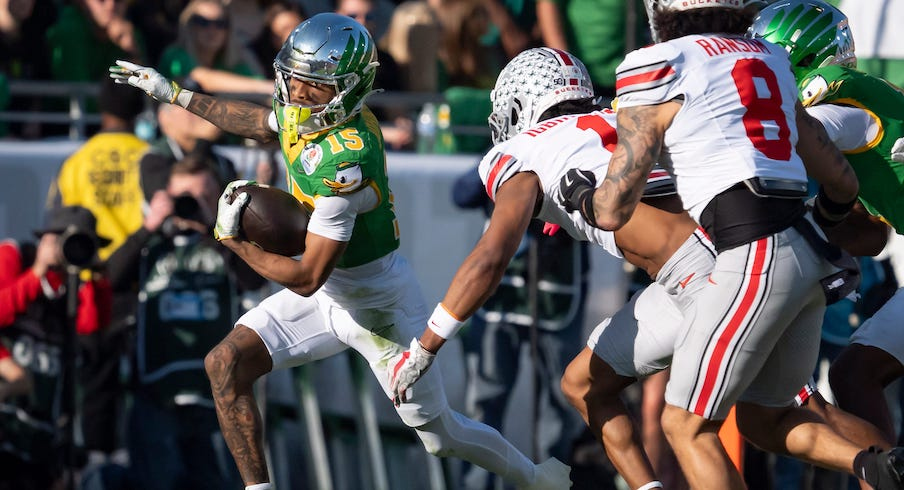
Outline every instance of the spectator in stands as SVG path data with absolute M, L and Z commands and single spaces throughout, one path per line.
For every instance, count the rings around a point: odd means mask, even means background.
M 62 164 L 48 196 L 48 203 L 51 207 L 79 205 L 89 209 L 97 218 L 97 232 L 111 240 L 99 250 L 100 259 L 106 259 L 127 237 L 141 226 L 144 197 L 140 187 L 138 162 L 148 145 L 134 134 L 134 121 L 145 105 L 143 94 L 104 79 L 100 93 L 101 131 L 90 138 Z M 86 449 L 93 452 L 96 457 L 102 459 L 119 447 L 118 428 L 121 392 L 119 371 L 123 345 L 122 335 L 134 326 L 135 296 L 115 295 L 110 328 L 81 338 L 84 349 L 82 381 L 85 398 L 82 428 Z
M 503 432 L 504 418 L 512 400 L 516 383 L 521 371 L 532 372 L 534 407 L 539 410 L 529 431 L 536 434 L 540 460 L 552 456 L 570 465 L 572 446 L 584 423 L 565 399 L 560 388 L 561 378 L 569 361 L 577 355 L 581 348 L 584 302 L 587 291 L 588 252 L 586 242 L 577 242 L 563 232 L 550 236 L 543 233 L 543 223 L 534 219 L 506 270 L 499 286 L 472 318 L 462 340 L 467 368 L 466 415 Z M 457 206 L 467 209 L 479 208 L 490 216 L 492 204 L 475 166 L 458 178 L 454 184 L 452 198 Z M 489 490 L 496 487 L 490 474 L 480 467 L 466 464 L 463 485 L 468 490 Z M 520 364 L 522 347 L 531 346 L 534 334 L 537 351 L 531 355 L 530 367 Z M 537 286 L 536 319 L 531 315 L 530 290 L 532 279 Z M 530 259 L 531 242 L 536 242 L 537 277 L 532 278 Z
M 414 124 L 407 108 L 375 107 L 374 112 L 381 124 L 381 128 L 385 144 L 394 150 L 411 149 L 414 141 Z M 368 29 L 372 36 L 376 39 L 376 0 L 337 0 L 336 13 L 350 17 Z M 380 64 L 380 69 L 376 71 L 376 77 L 374 83 L 374 88 L 386 91 L 400 91 L 404 89 L 399 68 L 393 57 L 377 44 L 377 58 Z
M 289 0 L 275 1 L 265 10 L 263 27 L 257 37 L 252 41 L 251 46 L 260 67 L 266 78 L 275 79 L 273 64 L 273 59 L 292 31 L 307 17 L 300 4 Z
M 625 54 L 648 43 L 644 36 L 648 35 L 644 5 L 640 0 L 536 0 L 536 14 L 544 45 L 550 47 L 567 51 L 582 59 L 590 73 L 596 95 L 610 98 L 615 96 L 615 68 L 623 59 Z
M 109 241 L 97 235 L 95 218 L 89 210 L 78 206 L 67 206 L 50 211 L 45 226 L 36 233 L 40 240 L 37 246 L 7 241 L 0 243 L 0 339 L 15 356 L 15 361 L 28 372 L 32 386 L 27 394 L 6 399 L 0 414 L 0 488 L 42 490 L 52 488 L 53 482 L 62 475 L 66 461 L 61 430 L 74 414 L 64 412 L 63 370 L 68 364 L 61 359 L 64 338 L 68 337 L 73 319 L 79 337 L 103 330 L 109 321 L 110 284 L 96 272 L 75 291 L 66 291 L 62 269 L 62 257 L 59 240 L 62 233 L 71 227 L 93 239 L 98 246 Z M 67 310 L 67 294 L 77 294 L 78 311 L 75 318 L 71 319 Z M 9 360 L 0 360 L 1 369 Z M 20 409 L 23 415 L 17 414 L 15 409 Z
M 228 14 L 234 23 L 231 27 L 237 41 L 244 46 L 249 46 L 254 39 L 260 34 L 264 26 L 266 8 L 275 0 L 227 0 L 223 2 Z
M 486 9 L 478 0 L 431 0 L 430 4 L 434 9 L 441 24 L 441 39 L 439 51 L 440 66 L 439 83 L 440 92 L 451 86 L 462 86 L 489 89 L 493 87 L 496 77 L 505 61 L 498 53 L 482 44 L 481 39 L 488 33 L 490 18 Z
M 133 132 L 136 117 L 145 109 L 145 100 L 142 94 L 113 83 L 104 77 L 98 99 L 101 116 L 101 130 L 91 137 L 63 163 L 51 188 L 47 203 L 53 207 L 61 205 L 79 205 L 88 208 L 97 217 L 99 233 L 111 239 L 111 243 L 100 250 L 100 257 L 104 259 L 141 225 L 141 209 L 143 198 L 139 185 L 138 162 L 147 147 L 147 143 L 139 139 Z
M 265 281 L 226 248 L 219 246 L 212 233 L 216 217 L 217 200 L 224 186 L 215 161 L 202 155 L 188 155 L 173 165 L 165 189 L 155 192 L 143 224 L 108 260 L 108 269 L 115 290 L 131 292 L 136 286 L 141 298 L 137 334 L 134 349 L 134 396 L 129 418 L 129 455 L 134 478 L 142 489 L 213 488 L 220 489 L 241 488 L 241 482 L 221 435 L 203 365 L 204 356 L 230 329 L 230 321 L 239 314 L 239 293 L 263 287 Z
M 193 154 L 210 159 L 216 163 L 218 173 L 222 180 L 227 182 L 237 178 L 235 166 L 231 160 L 214 152 L 211 144 L 220 139 L 223 133 L 220 129 L 202 118 L 178 106 L 169 104 L 160 104 L 157 109 L 157 120 L 161 135 L 148 149 L 139 161 L 141 186 L 144 196 L 151 197 L 157 191 L 165 188 L 170 175 L 170 169 L 174 163 L 188 155 Z
M 69 0 L 60 10 L 56 22 L 47 30 L 46 35 L 50 57 L 51 74 L 54 80 L 93 82 L 108 68 L 111 59 L 126 59 L 140 62 L 144 58 L 140 33 L 135 33 L 132 23 L 125 19 L 126 2 L 105 0 Z
M 217 92 L 273 95 L 273 82 L 254 70 L 256 65 L 251 52 L 237 40 L 231 29 L 231 21 L 228 12 L 220 0 L 191 0 L 180 15 L 178 36 L 176 42 L 167 47 L 161 56 L 159 67 L 162 74 L 181 83 L 190 85 L 194 84 L 203 91 L 211 93 Z
M 514 58 L 517 54 L 526 49 L 542 45 L 537 26 L 535 0 L 488 0 L 482 4 L 488 13 L 491 24 L 489 32 L 484 41 L 489 45 L 498 45 L 502 50 L 507 61 Z
M 129 2 L 126 12 L 126 16 L 143 35 L 146 60 L 152 64 L 157 64 L 164 49 L 176 40 L 177 36 L 179 15 L 187 3 L 187 0 L 142 0 Z
M 50 80 L 50 66 L 47 62 L 48 50 L 44 34 L 57 17 L 57 9 L 45 8 L 35 9 L 35 0 L 2 0 L 0 4 L 0 71 L 7 79 Z M 32 139 L 41 136 L 42 127 L 37 123 L 9 123 L 9 133 L 14 136 Z M 24 111 L 39 111 L 42 105 L 41 98 L 32 96 L 11 98 L 10 105 L 3 110 Z

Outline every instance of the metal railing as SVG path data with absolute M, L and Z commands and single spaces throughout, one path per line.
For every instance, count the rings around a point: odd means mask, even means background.
M 30 123 L 64 125 L 69 127 L 68 136 L 70 140 L 85 140 L 89 126 L 100 124 L 100 117 L 98 113 L 88 111 L 88 101 L 96 99 L 100 90 L 99 83 L 23 80 L 9 80 L 10 98 L 29 97 L 38 97 L 42 99 L 65 99 L 68 103 L 68 111 L 0 111 L 0 122 L 15 123 Z M 425 103 L 442 103 L 445 99 L 441 93 L 392 91 L 375 93 L 367 102 L 370 107 L 401 109 L 411 112 L 413 116 Z M 450 128 L 453 134 L 471 136 L 489 136 L 488 126 L 456 126 Z M 269 98 L 256 94 L 223 93 L 223 96 L 266 103 Z

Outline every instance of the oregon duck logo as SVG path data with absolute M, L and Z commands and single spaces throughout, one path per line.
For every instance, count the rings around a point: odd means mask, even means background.
M 350 193 L 355 191 L 362 187 L 363 181 L 363 175 L 360 165 L 356 162 L 343 162 L 338 165 L 336 175 L 333 181 L 323 177 L 323 183 L 330 188 L 334 194 L 339 194 Z
M 802 82 L 801 97 L 802 104 L 806 107 L 819 103 L 828 96 L 835 93 L 841 88 L 842 80 L 836 80 L 829 82 L 819 74 Z

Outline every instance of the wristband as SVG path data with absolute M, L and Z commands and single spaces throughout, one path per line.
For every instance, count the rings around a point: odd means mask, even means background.
M 648 490 L 656 488 L 664 488 L 662 483 L 657 480 L 655 480 L 648 483 L 637 488 L 636 490 Z
M 814 205 L 814 219 L 822 226 L 832 226 L 836 225 L 845 219 L 850 212 L 857 200 L 856 198 L 849 202 L 845 203 L 839 203 L 831 200 L 825 192 L 824 188 L 820 186 Z
M 464 322 L 457 319 L 440 303 L 439 303 L 428 321 L 428 328 L 444 339 L 448 339 L 454 336 L 462 326 Z
M 595 213 L 593 205 L 593 198 L 596 188 L 590 187 L 582 193 L 579 199 L 580 203 L 580 207 L 579 210 L 581 215 L 587 223 L 594 227 L 599 227 L 596 223 Z
M 180 88 L 175 96 L 172 103 L 180 106 L 187 109 L 190 101 L 194 93 L 189 90 Z M 179 86 L 173 82 L 176 87 Z

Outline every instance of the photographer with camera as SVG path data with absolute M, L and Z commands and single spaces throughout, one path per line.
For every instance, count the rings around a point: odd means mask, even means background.
M 34 232 L 39 239 L 38 245 L 6 241 L 0 242 L 0 341 L 12 353 L 13 361 L 27 372 L 31 390 L 26 393 L 6 398 L 0 406 L 0 472 L 3 476 L 1 488 L 8 483 L 17 489 L 46 489 L 62 477 L 67 466 L 71 465 L 71 421 L 74 414 L 71 395 L 74 363 L 75 330 L 81 338 L 105 327 L 110 319 L 110 285 L 97 270 L 97 249 L 110 241 L 96 234 L 96 219 L 88 209 L 76 205 L 50 210 L 45 227 Z M 89 279 L 80 285 L 77 274 L 84 269 L 91 270 Z M 67 269 L 71 274 L 67 282 Z
M 173 165 L 164 190 L 158 190 L 151 198 L 142 228 L 128 237 L 122 246 L 108 259 L 107 266 L 116 294 L 137 294 L 139 301 L 133 350 L 132 403 L 127 423 L 128 445 L 134 488 L 149 490 L 184 488 L 241 488 L 241 481 L 222 438 L 203 364 L 204 356 L 229 330 L 233 319 L 238 316 L 240 292 L 261 288 L 266 282 L 229 250 L 218 245 L 211 232 L 216 220 L 217 201 L 224 186 L 214 162 L 199 155 L 188 155 Z

